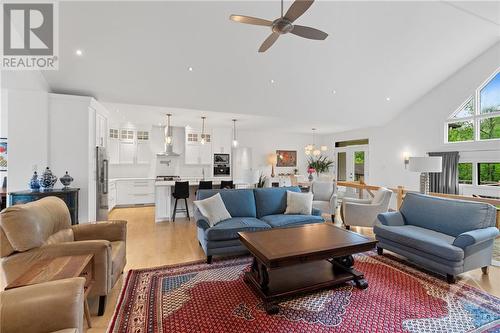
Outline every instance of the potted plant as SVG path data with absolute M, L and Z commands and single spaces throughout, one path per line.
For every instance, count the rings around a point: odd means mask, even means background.
M 333 165 L 335 163 L 326 156 L 321 155 L 317 157 L 310 156 L 308 160 L 308 170 L 312 168 L 317 175 L 319 176 L 319 174 L 328 172 Z

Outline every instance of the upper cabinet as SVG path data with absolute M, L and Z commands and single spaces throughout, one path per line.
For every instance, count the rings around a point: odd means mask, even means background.
M 212 140 L 213 136 L 211 131 L 206 131 L 204 134 L 205 142 L 206 143 L 202 144 L 202 136 L 201 131 L 190 128 L 185 128 L 185 164 L 192 165 L 210 165 L 212 162 Z
M 107 141 L 108 121 L 107 117 L 103 114 L 96 111 L 96 146 L 102 147 L 106 147 L 107 145 Z
M 232 133 L 232 128 L 214 128 L 212 131 L 212 150 L 213 154 L 222 153 L 227 153 L 225 154 L 231 153 Z
M 108 144 L 110 164 L 150 164 L 152 157 L 152 153 L 150 145 L 150 131 L 143 128 L 141 129 L 131 128 L 133 127 L 125 128 L 118 128 L 121 126 L 111 125 L 108 132 L 108 136 L 107 140 Z

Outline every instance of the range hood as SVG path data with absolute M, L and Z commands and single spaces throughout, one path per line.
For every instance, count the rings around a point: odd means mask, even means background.
M 160 153 L 157 153 L 157 156 L 166 156 L 171 157 L 180 156 L 180 154 L 174 152 L 173 150 L 173 146 L 172 137 L 173 139 L 172 133 L 172 129 L 170 125 L 170 118 L 173 114 L 167 114 L 167 124 L 164 131 L 164 136 L 165 134 L 164 141 L 164 151 Z

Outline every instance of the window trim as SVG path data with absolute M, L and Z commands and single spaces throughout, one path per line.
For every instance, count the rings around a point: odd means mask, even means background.
M 474 94 L 469 96 L 446 120 L 444 123 L 444 144 L 459 144 L 475 142 L 483 142 L 500 141 L 500 138 L 484 139 L 480 139 L 480 124 L 481 120 L 488 118 L 500 117 L 500 111 L 489 113 L 481 114 L 480 105 L 480 96 L 481 90 L 485 88 L 496 76 L 500 74 L 500 66 L 477 88 L 475 89 Z M 472 121 L 474 133 L 474 137 L 472 140 L 456 141 L 448 141 L 449 132 L 448 134 L 449 123 L 463 122 L 466 121 Z M 474 114 L 475 115 L 461 118 L 453 118 L 457 113 L 461 111 L 464 107 L 473 98 Z

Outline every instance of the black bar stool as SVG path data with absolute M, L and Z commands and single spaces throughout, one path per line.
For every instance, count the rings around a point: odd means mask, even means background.
M 222 180 L 220 186 L 221 189 L 232 189 L 234 188 L 233 181 L 231 180 L 228 181 Z
M 203 180 L 199 181 L 199 183 L 198 190 L 203 189 L 213 189 L 212 181 L 206 181 Z
M 189 182 L 187 181 L 176 181 L 175 183 L 173 196 L 175 199 L 174 209 L 172 217 L 173 222 L 175 222 L 175 218 L 177 211 L 177 201 L 180 199 L 184 199 L 185 203 L 185 209 L 179 209 L 180 212 L 186 212 L 188 220 L 189 219 L 190 219 L 188 206 L 187 201 L 188 196 L 189 198 Z

